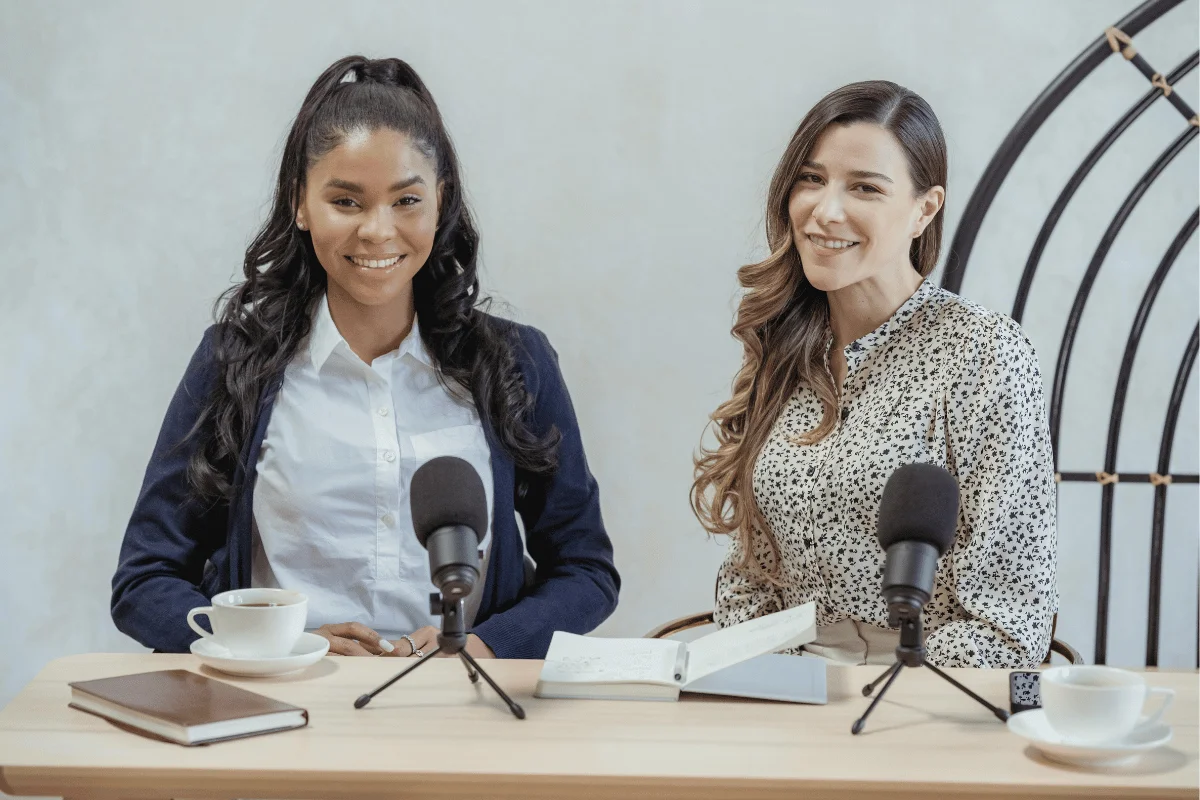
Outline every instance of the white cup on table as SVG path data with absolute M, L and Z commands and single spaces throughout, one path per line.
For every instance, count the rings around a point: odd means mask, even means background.
M 1148 686 L 1141 674 L 1103 665 L 1069 665 L 1049 668 L 1041 672 L 1040 689 L 1042 708 L 1051 727 L 1066 740 L 1074 744 L 1095 744 L 1120 740 L 1140 724 L 1149 725 L 1160 720 L 1173 699 L 1175 690 Z M 1152 695 L 1162 697 L 1159 707 L 1146 718 L 1141 715 Z
M 271 588 L 229 590 L 213 596 L 211 606 L 193 608 L 187 614 L 187 623 L 195 632 L 228 650 L 233 656 L 243 658 L 275 658 L 288 656 L 302 633 L 307 619 L 307 597 L 301 592 Z M 195 618 L 201 615 L 207 616 L 212 630 L 205 630 Z

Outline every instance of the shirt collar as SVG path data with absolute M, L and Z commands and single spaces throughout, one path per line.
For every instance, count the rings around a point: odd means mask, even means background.
M 341 346 L 347 352 L 351 352 L 348 345 L 333 321 L 328 305 L 327 296 L 322 296 L 315 314 L 308 349 L 309 358 L 314 368 L 319 372 L 332 354 Z M 419 322 L 414 316 L 414 323 L 409 333 L 401 343 L 396 353 L 398 358 L 409 355 L 419 362 L 431 368 L 435 366 L 420 334 Z
M 927 277 L 918 287 L 912 296 L 901 305 L 891 317 L 875 330 L 848 344 L 844 351 L 847 363 L 848 373 L 852 372 L 864 362 L 870 354 L 884 346 L 897 331 L 902 331 L 926 303 L 938 290 L 935 284 Z

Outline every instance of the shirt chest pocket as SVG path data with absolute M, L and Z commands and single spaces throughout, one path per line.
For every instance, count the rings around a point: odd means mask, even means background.
M 411 436 L 412 454 L 413 461 L 418 466 L 434 458 L 441 456 L 454 456 L 469 461 L 479 472 L 479 467 L 476 462 L 481 458 L 490 461 L 490 453 L 481 425 L 458 425 Z

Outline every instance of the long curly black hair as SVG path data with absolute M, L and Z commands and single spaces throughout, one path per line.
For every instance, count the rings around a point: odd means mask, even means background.
M 430 257 L 413 279 L 413 295 L 421 336 L 446 386 L 456 385 L 471 395 L 481 416 L 486 416 L 500 442 L 519 467 L 538 474 L 551 474 L 557 466 L 558 430 L 535 433 L 529 425 L 533 402 L 516 364 L 512 329 L 485 313 L 487 302 L 481 298 L 477 273 L 479 238 L 464 198 L 457 156 L 433 97 L 415 71 L 403 60 L 348 56 L 328 67 L 310 89 L 287 137 L 270 215 L 246 252 L 243 269 L 245 280 L 226 291 L 215 304 L 217 378 L 188 440 L 196 441 L 188 466 L 188 481 L 196 497 L 216 502 L 228 498 L 239 454 L 251 434 L 260 397 L 294 356 L 310 330 L 312 317 L 327 285 L 327 277 L 314 252 L 310 235 L 295 226 L 295 212 L 303 195 L 308 169 L 353 131 L 388 129 L 404 134 L 435 164 L 442 188 L 439 222 Z

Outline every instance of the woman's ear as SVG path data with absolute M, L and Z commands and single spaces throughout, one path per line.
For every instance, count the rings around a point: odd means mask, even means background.
M 915 239 L 920 236 L 942 207 L 945 199 L 945 189 L 940 186 L 934 186 L 925 192 L 919 201 L 919 208 L 920 212 L 915 222 L 911 237 Z
M 308 224 L 306 214 L 302 207 L 297 210 L 295 217 L 295 223 L 297 228 L 302 231 L 306 231 L 308 228 Z

